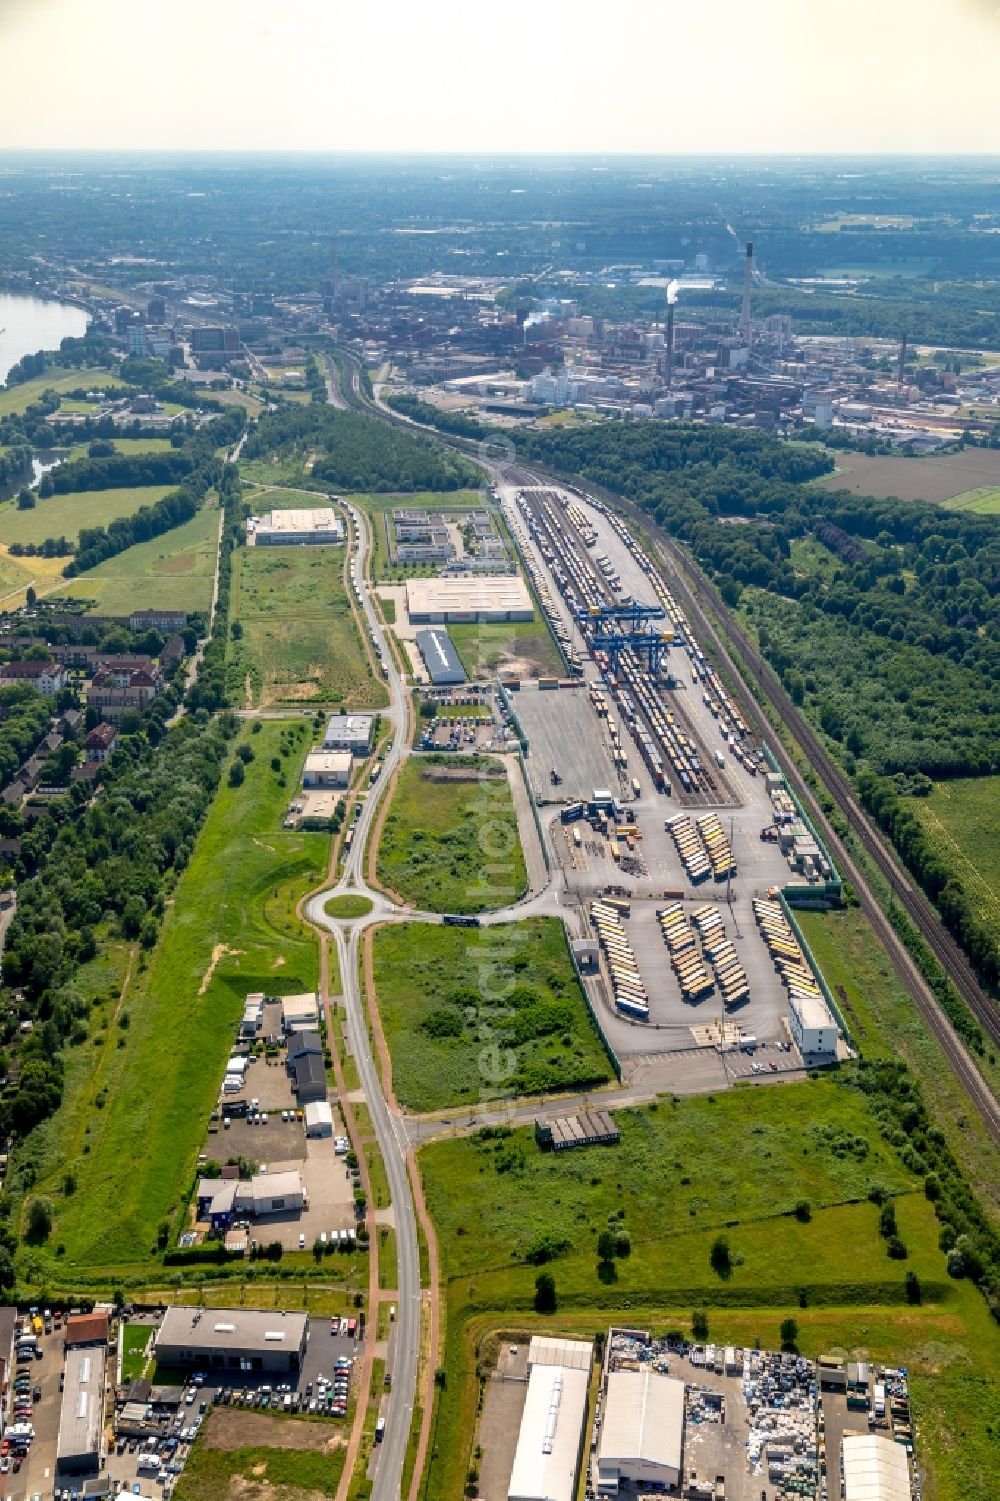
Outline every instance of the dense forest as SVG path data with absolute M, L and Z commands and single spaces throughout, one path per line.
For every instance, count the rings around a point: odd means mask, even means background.
M 380 492 L 407 491 L 445 491 L 477 484 L 481 475 L 474 465 L 430 440 L 387 427 L 376 419 L 361 414 L 341 412 L 322 404 L 287 406 L 261 417 L 243 449 L 245 459 L 266 459 L 273 454 L 300 456 L 303 462 L 310 453 L 317 455 L 311 471 L 311 478 L 345 490 Z

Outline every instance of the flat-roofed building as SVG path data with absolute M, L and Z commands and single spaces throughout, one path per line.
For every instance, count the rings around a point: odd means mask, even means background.
M 314 991 L 281 997 L 282 1030 L 287 1034 L 302 1030 L 317 1032 L 319 1025 L 319 1010 L 318 997 Z
M 544 1335 L 535 1335 L 530 1340 L 527 1363 L 529 1371 L 536 1365 L 557 1365 L 589 1372 L 591 1366 L 593 1347 L 589 1341 L 572 1340 Z
M 538 1363 L 531 1367 L 515 1455 L 507 1493 L 508 1501 L 572 1501 L 576 1493 L 584 1441 L 589 1369 L 553 1364 Z
M 408 580 L 406 584 L 407 611 L 410 623 L 486 622 L 495 621 L 529 621 L 535 617 L 529 590 L 520 577 L 508 576 L 448 576 L 437 578 Z
M 304 1108 L 305 1130 L 306 1136 L 310 1138 L 333 1137 L 333 1121 L 332 1108 L 327 1100 L 315 1100 L 307 1103 Z
M 305 1355 L 308 1335 L 308 1320 L 304 1313 L 239 1309 L 219 1309 L 175 1306 L 168 1309 L 155 1339 L 154 1352 L 160 1366 L 234 1370 L 249 1372 L 287 1372 L 299 1370 Z
M 904 1448 L 893 1440 L 878 1434 L 845 1434 L 842 1440 L 844 1487 L 844 1501 L 911 1501 L 912 1491 L 907 1456 Z
M 789 1026 L 797 1046 L 803 1055 L 832 1057 L 836 1055 L 838 1033 L 837 1025 L 825 1001 L 818 997 L 794 995 L 789 998 Z
M 541 1116 L 535 1119 L 535 1140 L 543 1150 L 561 1151 L 581 1146 L 617 1144 L 620 1140 L 620 1132 L 613 1119 L 607 1111 L 596 1109 L 581 1111 L 570 1115 L 549 1117 Z
M 322 746 L 323 751 L 340 750 L 348 750 L 354 755 L 361 757 L 367 755 L 371 745 L 374 727 L 374 719 L 372 715 L 358 714 L 332 714 L 328 720 Z
M 57 1475 L 81 1475 L 100 1472 L 104 1408 L 106 1345 L 89 1345 L 71 1346 L 66 1352 L 56 1460 Z
M 608 1376 L 597 1463 L 598 1492 L 602 1494 L 617 1494 L 621 1487 L 676 1488 L 681 1482 L 684 1412 L 684 1383 L 654 1371 L 612 1371 Z
M 432 684 L 436 686 L 448 686 L 466 682 L 466 673 L 453 642 L 445 630 L 431 630 L 418 631 L 415 638 Z
M 250 518 L 247 523 L 247 539 L 257 546 L 292 545 L 329 545 L 344 542 L 344 525 L 331 507 L 277 509 L 259 518 Z
M 335 751 L 315 750 L 306 755 L 302 779 L 303 788 L 346 788 L 350 783 L 352 760 L 351 751 Z

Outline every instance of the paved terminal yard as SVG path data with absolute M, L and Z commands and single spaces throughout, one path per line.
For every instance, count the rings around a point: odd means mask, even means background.
M 615 1007 L 607 947 L 601 955 L 601 980 L 587 983 L 611 1044 L 627 1066 L 667 1053 L 719 1047 L 721 1023 L 735 1051 L 711 1065 L 705 1087 L 712 1087 L 718 1074 L 769 1077 L 804 1067 L 788 1027 L 788 996 L 753 916 L 752 900 L 804 879 L 777 845 L 776 819 L 795 815 L 782 812 L 761 752 L 702 656 L 681 613 L 674 622 L 667 578 L 646 571 L 610 518 L 575 495 L 551 491 L 505 494 L 550 621 L 570 642 L 583 667 L 578 687 L 522 688 L 510 697 L 530 746 L 526 765 L 539 804 L 589 802 L 599 788 L 609 791 L 618 808 L 562 823 L 555 811 L 543 810 L 562 875 L 562 901 L 576 910 L 575 931 L 593 931 L 593 904 L 608 894 L 627 897 L 632 911 L 621 922 L 648 1006 L 648 1018 L 632 1019 Z M 686 920 L 710 904 L 717 908 L 722 934 L 745 977 L 745 993 L 725 1006 L 720 982 L 685 997 L 656 915 L 678 902 Z M 652 624 L 662 643 L 658 675 L 651 674 L 638 651 L 621 652 L 617 669 L 580 629 L 581 614 L 631 599 L 654 606 L 663 601 L 665 616 Z M 717 830 L 693 830 L 701 871 L 667 822 L 684 814 L 692 823 L 715 814 Z M 667 760 L 679 733 L 691 779 L 685 788 Z M 659 710 L 664 767 L 649 763 Z M 755 1039 L 766 1056 L 758 1058 L 736 1048 L 739 1039 Z M 706 957 L 709 981 L 721 981 L 723 972 L 713 973 Z M 698 939 L 702 958 L 710 945 Z
M 540 690 L 536 683 L 525 681 L 519 691 L 510 694 L 510 703 L 529 745 L 525 763 L 535 799 L 538 804 L 590 798 L 595 788 L 609 789 L 618 795 L 627 791 L 628 785 L 613 764 L 607 727 L 596 716 L 584 684 L 571 689 Z M 561 780 L 556 785 L 552 780 L 553 770 Z

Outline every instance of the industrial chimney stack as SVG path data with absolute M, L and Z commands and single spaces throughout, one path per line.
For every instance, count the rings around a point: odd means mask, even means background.
M 667 311 L 666 340 L 665 382 L 668 388 L 672 382 L 673 352 L 675 304 L 668 301 Z

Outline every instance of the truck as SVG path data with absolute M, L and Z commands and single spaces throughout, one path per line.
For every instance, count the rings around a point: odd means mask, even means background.
M 885 1416 L 886 1408 L 886 1403 L 885 1386 L 881 1383 L 875 1383 L 873 1390 L 873 1413 L 876 1418 L 881 1418 Z
M 638 778 L 632 776 L 631 781 L 633 799 L 638 800 L 641 796 L 641 787 Z
M 721 770 L 725 765 L 725 757 L 720 750 L 716 750 L 714 754 L 717 765 Z

